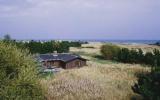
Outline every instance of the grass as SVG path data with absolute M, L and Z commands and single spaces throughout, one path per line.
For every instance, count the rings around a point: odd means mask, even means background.
M 52 72 L 49 72 L 45 73 L 40 73 L 40 77 L 42 78 L 49 79 L 53 78 L 55 74 Z
M 151 52 L 155 49 L 156 49 L 160 50 L 160 47 L 158 46 L 145 44 L 131 44 L 133 45 L 129 44 L 115 44 L 123 48 L 134 49 L 141 49 L 145 52 Z
M 91 54 L 83 51 L 80 51 L 76 52 L 71 52 L 77 54 L 78 54 L 91 61 L 103 64 L 107 64 L 118 63 L 118 62 L 110 60 L 106 60 L 99 57 L 102 57 L 98 54 L 99 55 L 95 54 Z
M 96 57 L 97 56 L 91 56 L 89 60 L 93 62 L 99 63 L 102 64 L 111 64 L 118 63 L 118 62 L 110 60 L 101 59 Z
M 92 59 L 91 57 L 91 61 L 103 64 L 108 64 L 119 63 L 115 61 L 100 59 L 96 58 L 95 58 L 93 57 Z
M 91 44 L 85 44 L 83 48 L 72 48 L 69 50 L 73 53 L 75 53 L 79 54 L 90 61 L 86 62 L 88 66 L 83 67 L 78 69 L 64 70 L 59 73 L 55 74 L 54 77 L 46 78 L 42 78 L 41 81 L 42 86 L 44 86 L 47 90 L 46 96 L 47 100 L 129 100 L 137 98 L 135 99 L 137 100 L 142 99 L 142 97 L 134 93 L 131 88 L 136 82 L 137 84 L 137 75 L 140 73 L 145 73 L 150 72 L 150 68 L 148 67 L 144 67 L 143 65 L 135 64 L 127 64 L 119 63 L 112 61 L 104 60 L 97 57 L 95 56 L 100 54 L 99 49 L 101 45 L 100 43 L 96 44 L 95 43 Z M 95 47 L 93 48 L 85 48 L 86 47 L 90 46 L 88 47 Z
M 90 57 L 92 58 L 90 60 L 97 63 L 106 64 L 113 64 L 117 63 L 118 65 L 119 62 L 112 60 L 108 60 L 104 59 L 101 55 L 95 55 Z
M 65 70 L 55 75 L 55 77 L 51 79 L 45 79 L 41 80 L 41 84 L 45 86 L 48 88 L 48 92 L 47 92 L 46 96 L 48 100 L 60 100 L 58 99 L 65 100 L 98 100 L 96 99 L 105 100 L 129 100 L 131 97 L 137 95 L 135 94 L 134 94 L 131 88 L 131 86 L 133 86 L 137 79 L 136 74 L 141 72 L 145 72 L 149 71 L 148 68 L 145 68 L 139 65 L 121 64 L 97 64 L 93 62 L 88 62 L 88 66 L 79 69 Z

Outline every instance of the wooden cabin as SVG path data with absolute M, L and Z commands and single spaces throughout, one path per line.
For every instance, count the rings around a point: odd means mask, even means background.
M 86 65 L 86 62 L 87 60 L 83 58 L 78 55 L 66 53 L 55 53 L 51 54 L 40 54 L 38 57 L 39 62 L 41 62 L 42 66 L 46 69 L 59 68 L 68 69 L 73 68 L 77 68 L 82 67 Z

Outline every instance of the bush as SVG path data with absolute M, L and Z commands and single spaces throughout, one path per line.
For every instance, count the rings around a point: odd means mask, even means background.
M 126 63 L 129 62 L 129 53 L 130 53 L 129 49 L 126 48 L 122 48 L 118 54 L 118 60 L 117 58 L 118 61 Z
M 147 52 L 144 57 L 144 63 L 150 65 L 154 65 L 154 56 L 151 52 Z
M 40 85 L 38 81 L 38 78 L 37 65 L 35 61 L 31 55 L 29 54 L 27 50 L 22 50 L 16 48 L 18 47 L 6 43 L 0 42 L 0 100 L 39 100 L 43 99 L 42 90 Z
M 155 62 L 154 66 L 160 66 L 160 51 L 156 49 L 153 51 L 154 57 L 154 64 Z
M 144 55 L 144 51 L 143 53 L 142 49 L 134 50 L 135 49 L 130 50 L 127 48 L 121 48 L 121 49 L 117 46 L 110 44 L 106 44 L 108 45 L 103 45 L 101 48 L 101 53 L 103 58 L 110 60 L 116 60 L 120 62 L 127 63 L 145 64 L 153 66 L 160 66 L 160 51 L 156 49 L 152 51 L 154 52 L 146 52 Z
M 157 41 L 154 45 L 160 46 L 160 40 L 158 43 Z
M 105 44 L 107 45 L 103 45 L 101 48 L 101 53 L 104 58 L 109 60 L 113 60 L 117 59 L 117 56 L 120 50 L 120 48 L 118 46 L 110 44 Z
M 138 63 L 142 64 L 144 59 L 144 54 L 142 50 L 143 49 L 138 49 L 137 62 Z
M 56 41 L 51 41 L 43 42 L 43 43 L 39 41 L 30 40 L 32 41 L 28 42 L 24 42 L 26 43 L 21 42 L 11 41 L 5 41 L 8 42 L 12 43 L 16 45 L 18 45 L 16 46 L 23 48 L 27 48 L 32 54 L 41 53 L 39 54 L 49 53 L 53 53 L 53 51 L 57 51 L 58 53 L 69 52 L 69 48 L 72 47 L 81 47 L 82 42 L 81 44 L 81 42 L 77 42 L 61 41 L 62 42 Z
M 160 71 L 155 67 L 153 71 L 150 73 L 144 75 L 140 75 L 139 77 L 138 84 L 134 84 L 136 85 L 133 87 L 134 92 L 141 94 L 144 98 L 144 100 L 160 100 Z
M 130 50 L 129 57 L 129 63 L 137 63 L 138 61 L 137 57 L 138 59 L 138 52 L 137 51 L 133 49 L 134 50 Z
M 118 59 L 117 60 L 121 62 L 128 63 L 143 63 L 144 55 L 142 50 L 140 48 L 138 51 L 133 49 L 134 50 L 130 50 L 127 48 L 122 48 L 119 53 L 118 55 Z
M 139 77 L 138 84 L 135 84 L 135 86 L 133 88 L 134 91 L 140 94 L 144 97 L 144 100 L 160 100 L 160 51 L 156 49 L 152 52 L 154 53 L 148 52 L 146 53 L 143 60 L 144 60 L 144 63 L 147 64 L 152 65 L 152 72 L 144 75 L 142 75 Z

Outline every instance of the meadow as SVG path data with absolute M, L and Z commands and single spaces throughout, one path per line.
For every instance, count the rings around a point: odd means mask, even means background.
M 138 75 L 142 73 L 147 73 L 151 71 L 150 67 L 146 66 L 147 65 L 133 64 L 127 64 L 116 62 L 117 61 L 104 60 L 96 57 L 96 55 L 100 55 L 100 47 L 104 44 L 100 43 L 91 43 L 87 44 L 83 44 L 82 47 L 71 47 L 69 52 L 79 54 L 90 61 L 87 62 L 87 66 L 81 67 L 83 68 L 74 69 L 64 70 L 59 73 L 54 75 L 47 78 L 42 78 L 41 81 L 41 85 L 47 90 L 46 94 L 45 94 L 48 100 L 60 100 L 58 99 L 65 100 L 116 100 L 127 100 L 136 99 L 141 100 L 142 98 L 143 97 L 133 92 L 132 87 L 137 81 L 138 80 L 137 75 Z M 147 51 L 154 50 L 155 46 L 147 45 L 132 45 L 128 46 L 120 44 L 122 45 L 119 46 L 131 48 L 136 48 L 136 49 L 140 48 L 143 50 Z M 155 47 L 159 49 L 159 47 Z

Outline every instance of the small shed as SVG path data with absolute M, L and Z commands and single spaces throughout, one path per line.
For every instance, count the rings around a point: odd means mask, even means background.
M 45 69 L 59 68 L 68 69 L 73 68 L 77 68 L 82 67 L 86 65 L 86 62 L 87 60 L 78 55 L 74 54 L 66 53 L 54 53 L 52 54 L 42 54 L 38 55 L 38 60 L 42 65 Z

